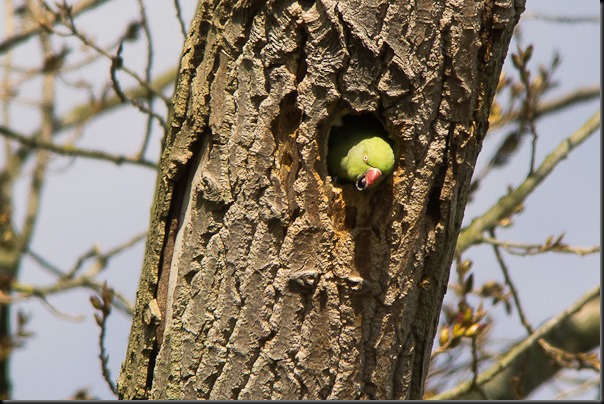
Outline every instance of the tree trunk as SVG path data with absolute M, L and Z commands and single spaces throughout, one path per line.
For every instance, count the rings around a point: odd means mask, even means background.
M 459 0 L 395 2 L 385 0 L 245 1 L 233 2 L 201 0 L 184 49 L 169 136 L 166 140 L 141 281 L 128 350 L 118 382 L 121 398 L 184 399 L 417 399 L 422 397 L 424 380 L 475 161 L 488 125 L 488 113 L 512 32 L 523 8 L 524 0 Z M 330 125 L 346 114 L 370 114 L 382 122 L 396 149 L 395 172 L 373 190 L 360 192 L 351 184 L 335 184 L 325 168 Z

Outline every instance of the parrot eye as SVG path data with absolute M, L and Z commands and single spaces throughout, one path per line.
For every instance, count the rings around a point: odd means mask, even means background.
M 366 155 L 363 156 L 363 161 L 366 163 L 368 160 L 368 156 Z

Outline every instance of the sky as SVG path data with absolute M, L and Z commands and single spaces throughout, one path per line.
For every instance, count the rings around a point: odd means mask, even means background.
M 54 157 L 31 249 L 59 268 L 69 269 L 83 253 L 95 245 L 106 252 L 147 229 L 155 184 L 155 173 L 150 169 L 128 166 L 120 167 L 107 162 Z M 32 317 L 27 327 L 35 333 L 12 357 L 13 399 L 65 399 L 82 387 L 101 399 L 114 399 L 101 376 L 98 357 L 98 328 L 94 322 L 89 290 L 79 290 L 49 297 L 48 302 L 64 315 L 55 315 L 42 301 L 33 299 L 19 303 L 16 307 Z M 554 174 L 529 197 L 522 213 L 514 217 L 515 226 L 497 231 L 503 240 L 540 244 L 551 234 L 564 234 L 568 244 L 587 247 L 600 243 L 601 135 L 591 137 L 558 166 Z M 600 282 L 600 254 L 582 257 L 551 253 L 533 257 L 505 256 L 529 320 L 537 326 L 570 305 Z M 563 61 L 554 76 L 560 84 L 549 95 L 555 98 L 575 88 L 600 84 L 600 23 L 580 24 L 556 23 L 533 18 L 522 19 L 521 28 L 523 44 L 535 46 L 530 68 L 549 64 L 554 50 L 559 52 Z M 138 151 L 145 123 L 139 112 L 127 107 L 88 124 L 79 146 L 129 154 Z M 147 1 L 146 6 L 155 48 L 154 74 L 158 74 L 177 64 L 183 40 L 171 1 Z M 473 201 L 467 207 L 463 224 L 485 211 L 511 186 L 517 186 L 529 169 L 530 142 L 525 138 L 522 148 L 508 167 L 492 172 Z M 538 125 L 539 141 L 536 156 L 537 164 L 562 141 L 582 125 L 600 107 L 599 99 L 540 120 Z M 138 14 L 137 1 L 120 1 L 119 11 L 110 3 L 77 19 L 78 23 L 100 43 L 110 43 L 116 35 L 106 26 L 123 27 Z M 113 258 L 100 277 L 134 302 L 145 244 L 138 243 L 135 247 Z M 125 354 L 131 319 L 115 309 L 107 322 L 107 344 L 111 376 L 115 381 Z M 562 0 L 527 0 L 526 18 L 535 13 L 550 16 L 600 16 L 599 7 L 592 1 L 571 2 Z M 472 247 L 463 257 L 472 260 L 476 286 L 488 280 L 503 281 L 490 247 Z M 522 337 L 524 332 L 516 316 L 508 317 L 499 306 L 492 311 L 495 322 L 493 334 L 499 341 L 509 342 Z M 19 282 L 50 285 L 55 279 L 30 258 L 23 260 Z M 16 105 L 11 116 L 25 134 L 38 124 L 37 114 L 26 106 Z M 127 45 L 124 50 L 125 64 L 141 72 L 146 58 L 144 47 Z M 492 132 L 486 140 L 478 162 L 476 173 L 488 161 L 505 132 Z M 38 52 L 37 41 L 29 41 L 14 52 L 15 63 L 26 66 Z M 86 100 L 79 92 L 60 90 L 59 114 Z M 27 183 L 25 176 L 17 191 L 16 215 L 23 215 Z M 159 151 L 160 131 L 154 130 L 147 156 L 156 160 Z M 40 82 L 34 81 L 22 89 L 24 98 L 37 96 Z M 102 64 L 83 72 L 89 78 L 108 73 L 108 67 Z M 189 23 L 196 1 L 182 1 L 184 20 Z M 554 398 L 556 390 L 546 385 L 533 398 Z M 503 71 L 512 71 L 508 60 Z M 127 88 L 128 78 L 120 76 Z M 68 139 L 68 133 L 58 139 Z

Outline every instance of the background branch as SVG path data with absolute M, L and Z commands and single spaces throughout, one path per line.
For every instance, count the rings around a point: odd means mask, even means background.
M 94 159 L 109 161 L 119 165 L 126 163 L 156 169 L 156 163 L 137 157 L 130 157 L 122 155 L 117 155 L 98 150 L 94 150 L 78 148 L 70 145 L 58 145 L 46 140 L 39 140 L 34 137 L 30 137 L 16 132 L 6 127 L 0 125 L 0 134 L 9 139 L 17 141 L 27 147 L 37 150 L 47 150 L 64 156 L 83 157 Z
M 572 106 L 576 105 L 596 99 L 600 96 L 601 91 L 600 86 L 589 86 L 575 89 L 568 93 L 551 100 L 538 102 L 534 110 L 534 114 L 535 118 L 541 118 L 550 114 Z M 490 122 L 489 127 L 489 133 L 492 133 L 494 130 L 516 121 L 522 114 L 522 109 L 517 109 L 505 114 Z
M 554 346 L 560 347 L 569 352 L 587 352 L 598 346 L 600 342 L 600 287 L 598 286 L 587 293 L 574 304 L 558 315 L 541 326 L 529 337 L 521 341 L 512 348 L 493 366 L 479 375 L 477 383 L 490 400 L 523 398 L 561 369 L 557 363 L 552 363 L 550 358 L 542 349 L 538 341 L 542 338 L 550 344 Z M 429 398 L 435 400 L 471 400 L 482 399 L 481 393 L 472 389 L 472 382 L 468 381 L 448 391 Z M 521 396 L 512 396 L 510 387 L 517 383 L 515 391 Z
M 35 35 L 39 35 L 44 29 L 39 26 L 32 26 L 22 31 L 11 36 L 0 42 L 0 55 L 4 53 Z M 72 14 L 75 16 L 95 8 L 109 1 L 110 0 L 81 0 L 72 7 Z M 60 22 L 59 18 L 56 16 L 48 23 L 55 24 Z
M 522 184 L 507 195 L 500 198 L 494 206 L 481 216 L 475 219 L 466 227 L 462 229 L 459 235 L 456 248 L 456 254 L 459 255 L 472 245 L 479 242 L 483 232 L 495 227 L 500 219 L 510 216 L 514 211 L 553 170 L 558 163 L 567 157 L 570 152 L 584 141 L 600 127 L 600 112 L 598 111 L 579 129 L 568 138 L 561 143 L 554 151 L 549 154 L 538 168 L 524 180 Z

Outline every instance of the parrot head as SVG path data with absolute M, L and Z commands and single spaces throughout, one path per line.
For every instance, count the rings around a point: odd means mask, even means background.
M 348 167 L 351 177 L 355 178 L 355 185 L 358 190 L 365 190 L 370 189 L 377 185 L 387 175 L 392 171 L 394 164 L 394 154 L 390 145 L 381 137 L 374 136 L 364 139 L 351 149 L 348 158 Z
M 387 138 L 387 134 L 379 121 L 370 114 L 359 116 L 345 116 L 340 124 L 333 126 L 329 141 L 327 161 L 330 175 L 344 181 L 348 181 L 354 183 L 357 189 L 361 191 L 371 189 L 381 182 L 383 178 L 393 171 L 395 158 L 393 149 Z

